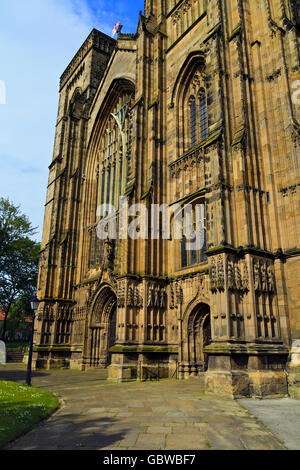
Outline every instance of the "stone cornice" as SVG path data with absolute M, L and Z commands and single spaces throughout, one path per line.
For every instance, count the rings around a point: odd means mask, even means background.
M 131 345 L 116 344 L 116 345 L 111 347 L 108 352 L 115 353 L 131 353 L 129 352 L 137 353 L 135 352 L 142 353 L 169 353 L 176 354 L 178 351 L 178 346 L 174 345 L 146 345 L 148 344 L 140 345 Z
M 264 343 L 255 342 L 251 343 L 229 342 L 215 342 L 204 348 L 204 352 L 208 353 L 211 355 L 221 355 L 244 354 L 257 356 L 262 355 L 287 355 L 289 352 L 288 348 L 280 342 L 275 340 L 268 343 L 264 342 Z
M 176 159 L 169 163 L 168 166 L 170 169 L 179 163 L 183 160 L 192 155 L 196 152 L 206 148 L 208 147 L 217 141 L 222 136 L 223 132 L 223 128 L 222 126 L 213 132 L 204 140 L 201 143 L 190 149 Z
M 208 249 L 206 253 L 208 257 L 211 257 L 217 255 L 217 254 L 226 253 L 234 254 L 239 256 L 242 257 L 246 254 L 251 254 L 251 255 L 263 257 L 271 259 L 275 259 L 275 254 L 269 251 L 254 247 L 242 247 L 242 246 L 237 248 L 231 245 L 227 244 L 225 245 L 215 246 L 209 249 Z

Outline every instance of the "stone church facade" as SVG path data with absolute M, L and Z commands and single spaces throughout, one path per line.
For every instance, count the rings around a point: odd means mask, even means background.
M 160 377 L 183 378 L 204 374 L 207 391 L 234 396 L 284 396 L 289 389 L 295 391 L 299 366 L 300 326 L 299 195 L 300 105 L 294 88 L 300 78 L 300 2 L 296 0 L 146 0 L 135 34 L 124 34 L 121 27 L 115 40 L 96 30 L 92 31 L 61 77 L 59 105 L 53 159 L 50 166 L 38 284 L 39 305 L 34 342 L 34 367 L 108 368 L 109 379 L 121 381 Z M 148 212 L 153 205 L 168 205 L 171 215 L 169 239 L 151 236 L 152 221 L 141 218 L 136 237 L 122 236 L 121 203 L 126 198 L 128 208 L 141 203 Z M 186 206 L 190 207 L 193 227 L 198 216 L 202 220 L 201 246 L 189 249 L 190 239 L 173 237 L 176 210 L 183 213 Z M 118 227 L 115 239 L 101 240 L 98 235 L 99 207 L 104 204 L 114 207 Z

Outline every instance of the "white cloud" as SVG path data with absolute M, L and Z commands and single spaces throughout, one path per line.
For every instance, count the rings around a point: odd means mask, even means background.
M 39 238 L 41 238 L 42 223 L 48 173 L 48 166 L 51 162 L 58 102 L 58 85 L 60 76 L 93 27 L 101 27 L 104 32 L 109 33 L 111 26 L 97 22 L 86 0 L 0 0 L 1 6 L 0 29 L 0 81 L 4 81 L 6 88 L 6 105 L 0 105 L 0 197 L 8 197 L 16 204 L 21 204 L 21 210 L 28 215 L 33 224 L 39 227 Z

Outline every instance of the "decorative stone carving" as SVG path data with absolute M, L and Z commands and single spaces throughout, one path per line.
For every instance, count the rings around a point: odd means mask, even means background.
M 113 256 L 113 244 L 110 240 L 106 240 L 105 239 L 104 244 L 103 262 L 102 266 L 104 270 L 106 270 L 110 269 L 113 262 L 114 257 Z
M 217 291 L 217 271 L 216 266 L 214 260 L 212 260 L 210 265 L 209 268 L 210 286 L 211 291 L 213 292 Z
M 275 283 L 275 277 L 273 263 L 268 261 L 260 260 L 255 260 L 253 265 L 254 287 L 255 291 L 260 292 L 275 292 L 276 288 Z
M 170 305 L 169 305 L 172 310 L 175 308 L 175 295 L 173 285 L 172 283 L 170 286 Z
M 44 305 L 44 309 L 38 313 L 37 319 L 40 321 L 54 321 L 55 318 L 53 309 L 53 305 L 49 304 Z
M 121 308 L 125 306 L 125 283 L 123 280 L 122 282 L 118 284 L 117 289 L 117 304 L 119 308 Z
M 244 262 L 243 265 L 243 289 L 244 291 L 248 291 L 249 289 L 249 279 L 248 268 L 246 262 Z
M 217 263 L 217 286 L 219 290 L 224 290 L 225 277 L 224 272 L 224 266 L 222 256 L 219 256 Z
M 268 264 L 267 267 L 267 273 L 268 291 L 270 292 L 274 292 L 275 290 L 275 275 L 273 267 L 271 264 Z
M 254 273 L 254 287 L 255 291 L 260 291 L 261 289 L 261 281 L 260 270 L 260 266 L 258 261 L 255 261 L 253 265 Z
M 154 296 L 153 305 L 155 307 L 159 307 L 160 305 L 159 296 L 160 298 L 160 288 L 157 286 L 156 286 L 153 291 L 153 298 Z
M 209 300 L 209 292 L 207 280 L 207 276 L 203 275 L 200 275 L 202 276 L 199 276 L 199 296 L 203 299 Z
M 183 290 L 181 286 L 177 283 L 176 284 L 176 296 L 177 304 L 182 304 L 183 302 Z
M 167 296 L 166 291 L 163 287 L 160 291 L 160 308 L 165 308 L 166 306 L 166 302 Z
M 148 307 L 152 307 L 158 309 L 165 309 L 167 305 L 167 295 L 166 290 L 165 288 L 158 285 L 154 285 L 150 284 L 148 288 L 148 292 L 147 305 Z M 175 305 L 175 303 L 173 307 L 174 309 Z
M 241 271 L 238 263 L 236 263 L 235 266 L 235 281 L 236 289 L 239 290 L 243 290 L 243 284 L 242 282 Z
M 183 291 L 181 287 L 178 282 L 173 282 L 170 286 L 170 293 L 169 297 L 170 301 L 169 305 L 170 309 L 174 309 L 178 307 L 178 305 L 182 304 L 183 302 Z M 166 291 L 164 294 L 165 298 L 165 304 L 166 306 L 167 293 L 166 295 Z
M 130 306 L 134 306 L 134 291 L 132 286 L 129 286 L 128 288 L 127 301 L 127 305 Z
M 267 292 L 268 290 L 267 272 L 267 267 L 265 262 L 261 263 L 261 287 L 263 292 Z
M 239 260 L 229 257 L 227 259 L 227 286 L 230 291 L 236 291 L 245 292 L 249 290 L 249 285 L 248 270 L 247 265 L 245 261 Z
M 229 260 L 227 262 L 227 279 L 228 289 L 230 290 L 234 290 L 235 288 L 235 280 L 234 265 L 233 261 Z
M 170 174 L 172 178 L 178 178 L 178 177 L 182 171 L 192 170 L 197 164 L 199 171 L 204 170 L 204 151 L 200 147 L 196 149 L 186 153 L 180 157 L 176 160 L 170 163 L 169 166 Z
M 143 296 L 138 286 L 134 284 L 132 284 L 128 286 L 127 305 L 130 307 L 134 307 L 139 308 L 143 306 Z
M 59 305 L 57 313 L 57 320 L 68 320 L 68 321 L 72 320 L 72 313 L 73 313 L 71 308 L 69 305 L 65 305 L 61 304 L 63 305 Z
M 99 280 L 97 281 L 93 281 L 88 284 L 87 291 L 87 300 L 86 298 L 87 309 L 91 305 L 97 290 L 97 288 L 99 284 Z

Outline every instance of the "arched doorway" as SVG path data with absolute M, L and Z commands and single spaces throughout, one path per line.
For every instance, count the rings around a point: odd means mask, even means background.
M 211 341 L 210 307 L 205 304 L 198 304 L 192 311 L 188 319 L 187 326 L 186 347 L 185 349 L 189 372 L 192 375 L 196 375 L 207 370 L 208 362 L 207 354 L 204 353 L 204 349 Z
M 115 344 L 116 336 L 117 299 L 111 288 L 105 287 L 98 296 L 93 306 L 89 328 L 89 366 L 94 367 L 105 368 L 111 363 L 111 355 L 108 350 Z

